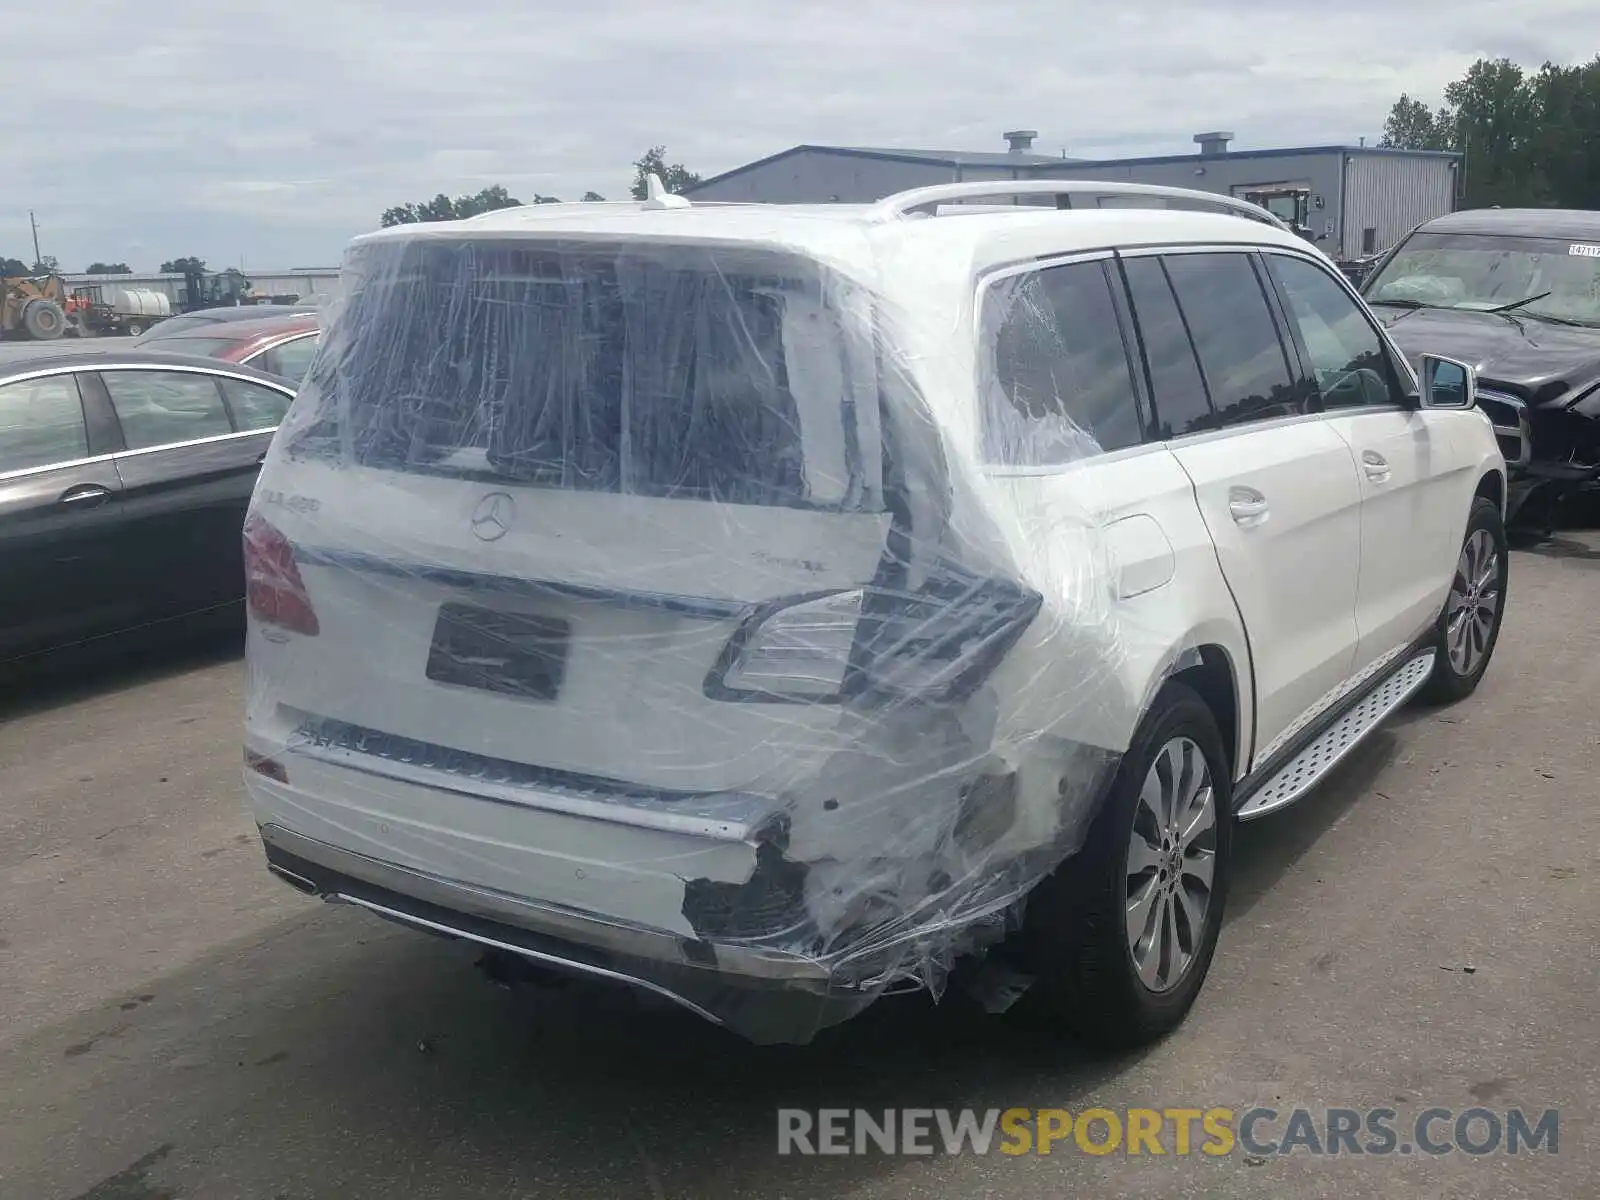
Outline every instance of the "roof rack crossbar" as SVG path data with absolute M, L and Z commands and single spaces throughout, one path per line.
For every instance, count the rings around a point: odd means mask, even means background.
M 1014 181 L 996 180 L 932 185 L 893 194 L 875 203 L 870 211 L 879 220 L 903 216 L 944 202 L 993 197 L 1054 196 L 1058 198 L 1057 208 L 1071 209 L 1072 196 L 1137 196 L 1185 201 L 1264 223 L 1292 233 L 1287 224 L 1263 207 L 1235 197 L 1192 189 L 1141 183 L 1080 180 L 1034 180 Z

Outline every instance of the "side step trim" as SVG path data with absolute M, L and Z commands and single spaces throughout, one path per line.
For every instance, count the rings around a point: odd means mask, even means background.
M 1277 811 L 1302 798 L 1310 790 L 1370 734 L 1423 687 L 1433 670 L 1435 651 L 1429 648 L 1406 662 L 1363 697 L 1247 796 L 1235 813 L 1240 820 L 1249 820 Z

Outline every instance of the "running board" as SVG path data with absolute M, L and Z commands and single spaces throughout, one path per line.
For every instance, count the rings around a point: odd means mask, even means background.
M 1302 798 L 1309 791 L 1373 731 L 1423 687 L 1432 672 L 1436 651 L 1429 649 L 1412 658 L 1361 699 L 1259 787 L 1251 791 L 1236 813 L 1239 820 L 1248 820 L 1274 812 Z

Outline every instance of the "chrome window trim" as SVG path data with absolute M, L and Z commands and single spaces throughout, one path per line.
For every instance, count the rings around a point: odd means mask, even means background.
M 119 362 L 112 360 L 106 364 L 49 367 L 0 378 L 0 386 L 66 374 L 71 375 L 131 370 L 171 371 L 232 379 L 255 384 L 284 393 L 292 403 L 295 396 L 294 390 L 280 383 L 271 382 L 226 369 L 225 364 L 216 368 L 173 364 Z M 78 468 L 161 451 L 275 433 L 277 426 L 240 431 L 131 450 L 125 450 L 0 473 L 0 483 L 66 469 Z
M 204 437 L 117 452 L 109 457 L 121 460 L 170 450 L 187 448 L 251 437 L 257 437 L 275 432 L 276 427 L 253 430 L 232 432 Z
M 293 342 L 320 335 L 323 331 L 318 328 L 286 335 L 264 345 L 238 364 L 247 366 L 270 351 Z

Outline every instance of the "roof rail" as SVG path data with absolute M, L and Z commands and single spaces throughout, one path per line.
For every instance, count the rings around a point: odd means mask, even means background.
M 1056 196 L 1058 208 L 1072 209 L 1072 196 L 1140 196 L 1184 201 L 1205 206 L 1293 232 L 1285 222 L 1261 206 L 1230 196 L 1192 189 L 1140 183 L 1080 180 L 1034 180 L 1014 181 L 996 180 L 933 185 L 893 194 L 873 204 L 871 214 L 878 219 L 905 216 L 932 205 L 971 198 L 1034 196 Z

